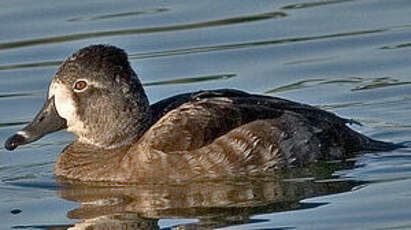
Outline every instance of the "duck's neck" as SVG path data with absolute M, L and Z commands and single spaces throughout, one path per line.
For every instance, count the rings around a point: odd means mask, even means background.
M 94 146 L 94 147 L 103 150 L 111 150 L 130 145 L 140 139 L 147 130 L 151 127 L 152 123 L 150 117 L 152 117 L 148 115 L 143 117 L 133 117 L 131 116 L 124 119 L 120 117 L 116 120 L 108 121 L 104 128 L 98 128 L 102 130 L 100 133 L 94 133 L 90 135 L 86 135 L 78 137 L 78 142 Z

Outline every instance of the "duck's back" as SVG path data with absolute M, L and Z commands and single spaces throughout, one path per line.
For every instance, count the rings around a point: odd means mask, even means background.
M 278 98 L 248 94 L 241 91 L 223 89 L 225 90 L 203 91 L 178 95 L 159 102 L 151 106 L 153 112 L 154 124 L 141 138 L 134 151 L 146 151 L 145 162 L 157 164 L 156 170 L 173 166 L 178 171 L 189 173 L 224 174 L 232 174 L 261 172 L 273 169 L 302 165 L 319 160 L 341 159 L 349 157 L 360 151 L 375 150 L 385 150 L 393 148 L 392 144 L 373 140 L 348 128 L 346 124 L 349 120 L 341 118 L 333 114 L 308 105 L 298 103 Z

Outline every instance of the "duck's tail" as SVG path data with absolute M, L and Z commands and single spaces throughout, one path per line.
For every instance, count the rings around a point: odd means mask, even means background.
M 362 145 L 363 147 L 362 151 L 369 152 L 387 151 L 391 151 L 400 148 L 406 148 L 407 146 L 401 143 L 397 143 L 387 142 L 376 140 L 369 138 L 367 138 L 367 143 L 366 143 Z
M 395 143 L 377 140 L 373 139 L 362 134 L 356 131 L 351 129 L 347 126 L 340 126 L 339 128 L 341 136 L 344 141 L 343 142 L 347 153 L 355 154 L 361 152 L 378 152 L 391 151 L 400 148 L 407 148 L 408 146 L 402 143 Z

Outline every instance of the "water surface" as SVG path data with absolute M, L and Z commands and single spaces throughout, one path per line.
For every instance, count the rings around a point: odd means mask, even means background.
M 268 95 L 279 96 L 314 105 L 362 123 L 353 127 L 371 137 L 394 142 L 406 142 L 411 140 L 411 15 L 411 2 L 406 0 L 333 0 L 189 1 L 50 1 L 5 0 L 0 2 L 0 99 L 0 139 L 4 140 L 32 119 L 44 101 L 48 84 L 61 61 L 78 49 L 88 45 L 101 43 L 119 46 L 129 53 L 131 63 L 145 85 L 149 99 L 153 102 L 174 94 L 204 89 L 235 88 Z M 204 182 L 172 187 L 134 186 L 130 187 L 76 186 L 65 189 L 58 186 L 53 175 L 53 166 L 58 153 L 75 138 L 71 134 L 59 132 L 12 152 L 0 148 L 0 229 L 66 229 L 74 224 L 76 229 L 83 229 L 87 226 L 138 229 L 170 229 L 178 226 L 182 229 L 210 228 L 241 229 L 411 229 L 411 150 L 406 148 L 389 152 L 363 154 L 347 163 L 328 162 L 313 168 L 267 178 L 251 178 L 244 180 Z

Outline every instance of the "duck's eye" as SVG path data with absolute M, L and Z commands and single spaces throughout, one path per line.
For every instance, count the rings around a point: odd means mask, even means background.
M 88 87 L 88 83 L 84 80 L 79 80 L 75 82 L 73 86 L 73 90 L 76 92 L 81 92 L 85 91 Z

